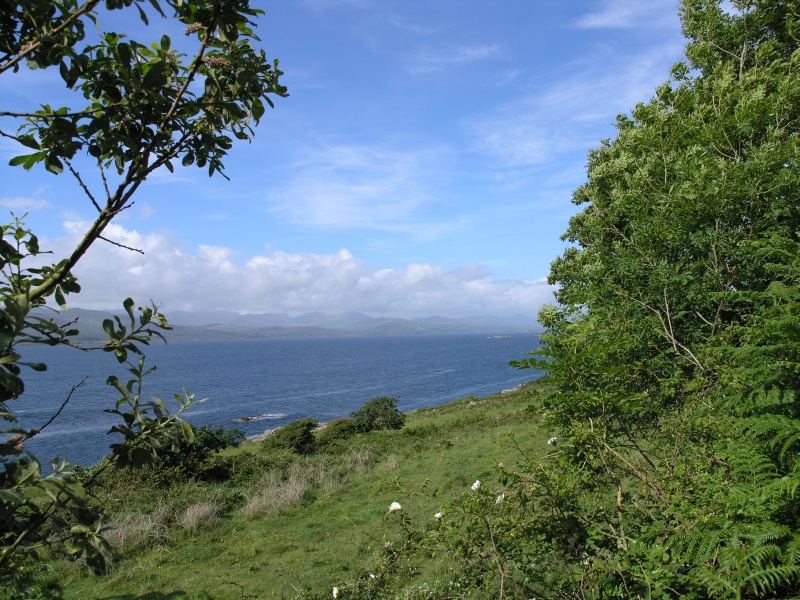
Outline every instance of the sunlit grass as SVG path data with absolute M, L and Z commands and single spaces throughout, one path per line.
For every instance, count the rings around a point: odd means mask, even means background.
M 233 489 L 227 484 L 195 484 L 171 488 L 145 512 L 141 505 L 154 499 L 130 489 L 130 498 L 114 507 L 111 537 L 117 541 L 122 557 L 105 577 L 89 576 L 74 565 L 53 561 L 66 598 L 103 598 L 159 592 L 165 594 L 180 590 L 190 595 L 205 593 L 217 599 L 264 598 L 331 597 L 331 588 L 368 570 L 385 544 L 398 536 L 396 521 L 387 518 L 391 502 L 401 502 L 404 514 L 415 520 L 432 520 L 446 502 L 467 492 L 476 478 L 488 483 L 496 479 L 498 461 L 510 466 L 523 461 L 521 453 L 543 454 L 550 433 L 541 429 L 538 416 L 527 410 L 531 393 L 540 393 L 544 386 L 537 384 L 520 391 L 477 399 L 469 397 L 443 406 L 411 412 L 402 430 L 374 432 L 355 436 L 338 453 L 299 457 L 286 467 L 265 469 L 258 477 Z M 423 597 L 423 591 L 448 588 L 446 564 L 433 560 L 415 569 L 404 584 L 411 597 Z M 236 451 L 260 453 L 256 444 Z

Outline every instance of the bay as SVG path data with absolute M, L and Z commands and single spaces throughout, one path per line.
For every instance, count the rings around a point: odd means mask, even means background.
M 482 396 L 508 389 L 537 377 L 542 373 L 510 368 L 507 361 L 524 358 L 524 353 L 538 346 L 538 335 L 523 334 L 510 336 L 463 335 L 273 339 L 155 343 L 146 349 L 146 364 L 158 369 L 144 380 L 143 397 L 160 397 L 174 410 L 178 405 L 171 397 L 185 389 L 198 399 L 209 397 L 208 401 L 193 407 L 186 417 L 192 424 L 241 428 L 250 437 L 299 418 L 312 417 L 322 422 L 348 415 L 375 396 L 394 396 L 402 412 L 441 404 L 470 395 Z M 88 466 L 100 461 L 114 437 L 106 434 L 116 419 L 102 410 L 112 407 L 120 394 L 105 383 L 108 375 L 116 375 L 124 382 L 131 377 L 112 355 L 98 352 L 87 353 L 68 348 L 31 346 L 23 348 L 23 360 L 47 362 L 48 371 L 40 373 L 25 370 L 26 392 L 14 405 L 24 428 L 42 427 L 58 410 L 73 387 L 85 378 L 87 383 L 75 391 L 58 419 L 25 444 L 43 463 L 58 455 L 73 464 Z

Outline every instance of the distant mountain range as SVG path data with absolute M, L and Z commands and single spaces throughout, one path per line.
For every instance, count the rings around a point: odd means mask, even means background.
M 540 332 L 541 328 L 533 317 L 522 315 L 505 316 L 481 315 L 459 318 L 436 316 L 414 319 L 374 317 L 358 312 L 328 314 L 321 312 L 311 312 L 292 317 L 284 313 L 268 313 L 242 314 L 222 311 L 202 312 L 173 311 L 166 314 L 173 329 L 165 333 L 166 339 L 177 341 L 183 340 L 246 339 L 277 337 L 332 337 L 386 335 L 416 335 L 479 334 L 496 335 Z M 51 311 L 38 311 L 36 315 L 48 318 L 55 318 L 58 323 L 79 319 L 75 327 L 81 331 L 78 341 L 94 341 L 106 339 L 101 324 L 116 313 L 75 308 L 57 314 Z M 122 319 L 127 326 L 127 314 Z

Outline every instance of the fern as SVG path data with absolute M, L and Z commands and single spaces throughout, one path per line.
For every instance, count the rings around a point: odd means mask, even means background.
M 698 566 L 691 574 L 698 582 L 706 587 L 709 595 L 719 595 L 732 598 L 740 598 L 754 594 L 761 596 L 779 590 L 792 589 L 793 584 L 800 578 L 800 566 L 783 562 L 784 554 L 778 545 L 743 546 L 720 548 L 714 564 Z
M 796 447 L 800 442 L 800 420 L 790 418 L 784 415 L 776 414 L 767 414 L 756 417 L 751 417 L 745 421 L 745 428 L 747 432 L 764 439 L 768 446 L 773 452 L 777 452 L 778 458 L 782 463 L 793 462 Z

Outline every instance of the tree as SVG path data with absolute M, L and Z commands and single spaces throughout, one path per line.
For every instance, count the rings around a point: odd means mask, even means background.
M 800 445 L 799 359 L 800 307 L 800 164 L 800 78 L 800 2 L 773 0 L 733 0 L 734 12 L 724 11 L 719 0 L 684 0 L 680 6 L 684 32 L 688 39 L 686 61 L 673 66 L 671 80 L 658 88 L 653 98 L 617 120 L 617 136 L 589 153 L 587 182 L 574 193 L 573 202 L 581 207 L 563 238 L 574 245 L 552 263 L 549 282 L 557 286 L 557 304 L 541 311 L 545 361 L 529 361 L 520 366 L 545 366 L 562 393 L 546 406 L 551 424 L 559 429 L 557 450 L 537 481 L 547 481 L 549 492 L 537 492 L 537 503 L 561 493 L 558 508 L 533 528 L 553 541 L 542 560 L 564 565 L 581 573 L 570 585 L 576 594 L 640 596 L 735 597 L 790 597 L 800 591 L 800 530 L 797 523 Z
M 362 432 L 390 429 L 401 429 L 405 422 L 405 415 L 397 409 L 397 398 L 381 396 L 372 399 L 366 403 L 359 409 L 351 413 L 351 417 L 357 431 Z
M 308 455 L 313 454 L 317 448 L 317 444 L 314 435 L 314 431 L 319 427 L 319 423 L 313 418 L 305 418 L 299 420 L 293 421 L 283 426 L 278 428 L 270 435 L 266 437 L 262 443 L 263 447 L 268 451 L 281 450 L 285 450 L 299 454 Z
M 15 348 L 19 343 L 72 344 L 73 324 L 31 316 L 32 308 L 45 306 L 50 298 L 64 308 L 67 295 L 81 291 L 71 271 L 94 242 L 117 243 L 102 236 L 109 223 L 129 206 L 140 184 L 157 169 L 195 165 L 223 175 L 223 160 L 234 139 L 249 140 L 274 95 L 286 97 L 277 60 L 270 62 L 263 51 L 255 48 L 254 18 L 263 13 L 245 0 L 43 0 L 27 0 L 23 3 L 0 1 L 0 76 L 12 77 L 22 68 L 57 69 L 67 92 L 73 92 L 78 106 L 53 106 L 45 102 L 30 112 L 0 111 L 0 117 L 20 123 L 14 130 L 0 129 L 0 136 L 19 142 L 28 151 L 9 162 L 26 170 L 42 167 L 55 175 L 70 174 L 98 214 L 70 255 L 49 266 L 33 268 L 29 261 L 41 253 L 36 236 L 19 220 L 1 228 L 0 255 L 2 309 L 0 313 L 0 415 L 7 424 L 2 432 L 13 436 L 0 443 L 0 578 L 12 588 L 24 569 L 26 559 L 38 546 L 61 540 L 72 555 L 84 554 L 91 565 L 100 568 L 104 549 L 97 514 L 86 509 L 84 487 L 55 476 L 43 477 L 38 459 L 23 449 L 25 441 L 39 432 L 20 423 L 13 403 L 25 399 L 22 367 L 45 369 L 46 365 L 23 365 Z M 123 302 L 127 320 L 109 320 L 103 325 L 110 339 L 101 349 L 115 353 L 120 362 L 127 363 L 133 378 L 127 383 L 108 378 L 121 397 L 112 410 L 122 421 L 112 430 L 123 434 L 124 441 L 111 448 L 116 463 L 142 463 L 165 447 L 180 446 L 180 431 L 191 439 L 191 428 L 177 416 L 194 401 L 191 396 L 179 397 L 179 414 L 172 414 L 161 400 L 144 403 L 140 398 L 142 380 L 148 373 L 143 357 L 132 363 L 127 358 L 169 325 L 155 305 L 134 310 L 133 300 Z M 196 51 L 188 58 L 176 50 L 166 35 L 151 46 L 102 29 L 103 18 L 111 11 L 135 9 L 143 22 L 148 23 L 147 9 L 185 24 L 185 33 L 196 40 Z

